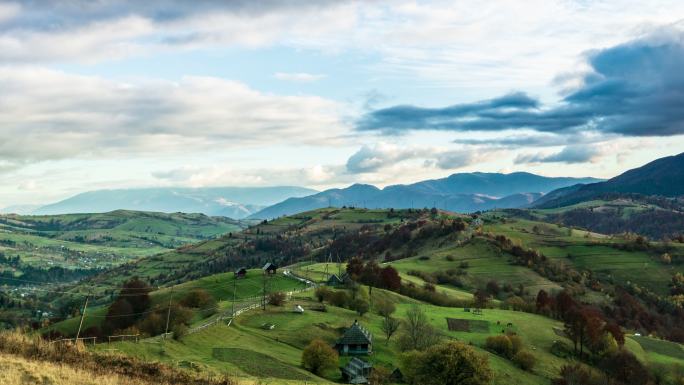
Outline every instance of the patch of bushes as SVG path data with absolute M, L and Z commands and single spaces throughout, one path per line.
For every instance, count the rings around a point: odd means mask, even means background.
M 536 360 L 535 356 L 531 353 L 525 350 L 521 350 L 512 357 L 512 360 L 517 366 L 526 371 L 531 371 L 536 364 Z

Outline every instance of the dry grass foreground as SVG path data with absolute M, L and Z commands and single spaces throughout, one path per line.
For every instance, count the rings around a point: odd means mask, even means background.
M 0 332 L 0 385 L 26 385 L 30 384 L 53 385 L 185 385 L 239 385 L 236 381 L 229 378 L 217 378 L 201 377 L 169 367 L 163 364 L 146 362 L 133 358 L 119 355 L 101 354 L 89 352 L 81 345 L 50 344 L 38 337 L 29 336 L 19 331 Z

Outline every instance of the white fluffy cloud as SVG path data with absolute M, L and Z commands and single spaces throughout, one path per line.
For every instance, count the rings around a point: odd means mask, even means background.
M 403 146 L 381 142 L 372 146 L 364 145 L 357 152 L 350 156 L 346 164 L 346 171 L 353 174 L 374 173 L 393 168 L 403 163 L 414 162 L 417 168 L 432 168 L 436 167 L 443 170 L 453 170 L 468 166 L 486 157 L 492 151 L 487 149 L 476 150 L 470 147 L 451 148 L 434 146 Z
M 315 96 L 281 96 L 259 92 L 239 82 L 209 77 L 186 77 L 177 82 L 147 80 L 136 83 L 124 83 L 96 77 L 72 75 L 57 71 L 37 68 L 0 68 L 0 88 L 4 91 L 0 95 L 0 159 L 10 163 L 53 159 L 78 158 L 122 153 L 135 154 L 161 154 L 235 148 L 239 146 L 300 143 L 334 145 L 337 137 L 348 131 L 340 119 L 340 107 L 337 103 Z

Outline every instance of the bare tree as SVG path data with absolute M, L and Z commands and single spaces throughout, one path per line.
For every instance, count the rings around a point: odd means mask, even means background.
M 440 336 L 437 330 L 430 324 L 426 315 L 417 305 L 413 305 L 406 313 L 407 316 L 403 323 L 403 332 L 399 341 L 400 347 L 403 351 L 416 350 L 423 350 L 439 342 Z
M 384 333 L 386 337 L 386 342 L 387 344 L 394 333 L 400 328 L 401 321 L 388 315 L 384 317 L 381 328 Z

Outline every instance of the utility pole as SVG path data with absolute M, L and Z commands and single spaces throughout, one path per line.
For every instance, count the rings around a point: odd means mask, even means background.
M 171 309 L 173 292 L 173 287 L 171 287 L 170 295 L 167 312 L 166 322 L 164 338 L 165 339 L 167 338 L 170 320 Z
M 267 286 L 267 274 L 265 270 L 263 273 L 263 285 L 262 304 L 262 310 L 266 311 L 266 306 Z
M 79 327 L 77 333 L 75 342 L 78 342 L 83 323 L 87 309 L 90 294 L 87 294 L 85 300 L 83 310 L 80 318 Z
M 238 280 L 236 275 L 234 278 L 233 293 L 232 306 L 231 313 L 231 317 L 234 317 L 235 315 L 235 310 L 236 292 L 237 280 Z

